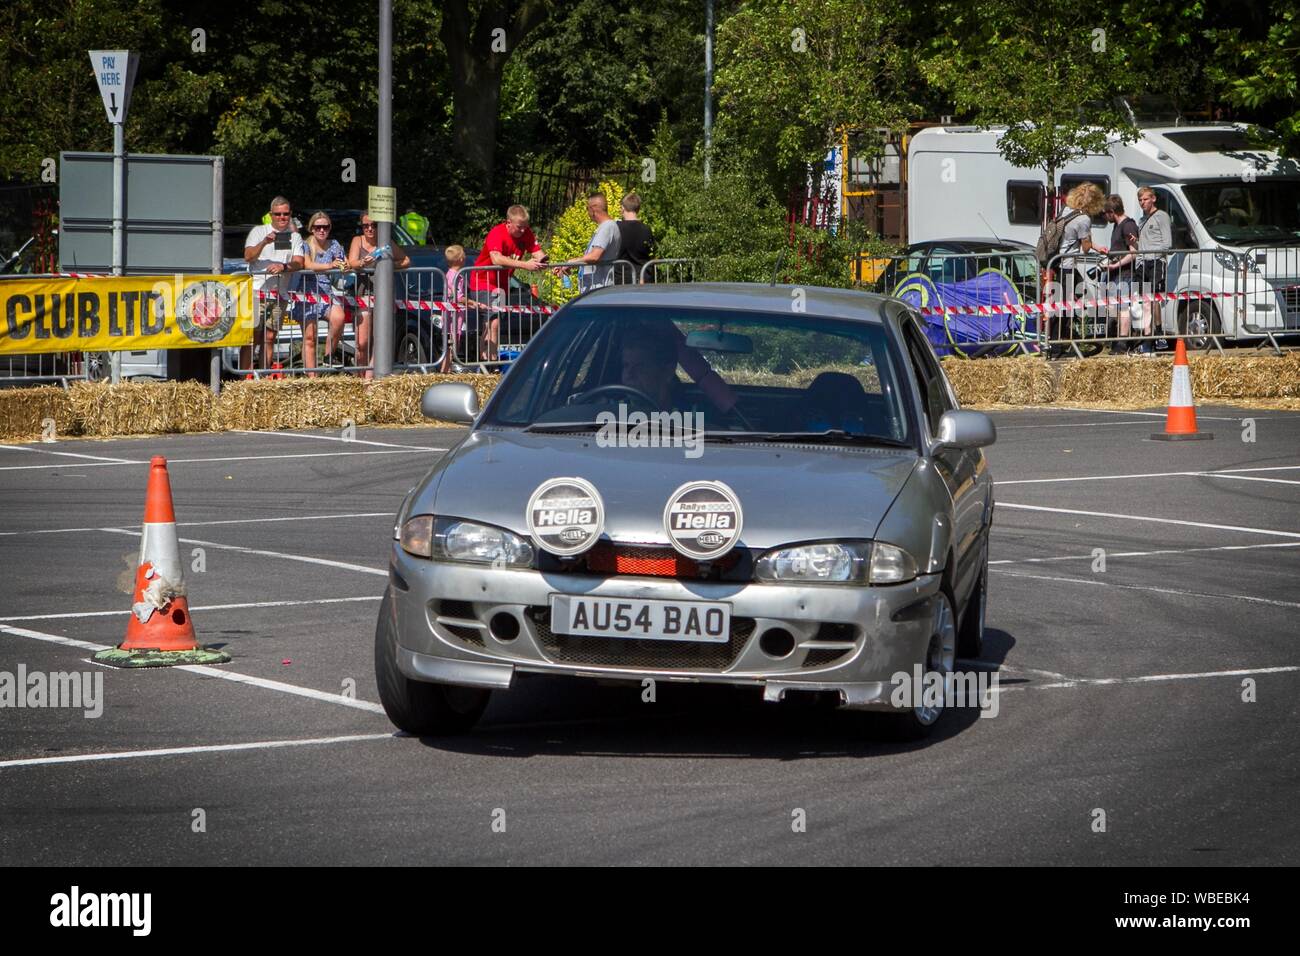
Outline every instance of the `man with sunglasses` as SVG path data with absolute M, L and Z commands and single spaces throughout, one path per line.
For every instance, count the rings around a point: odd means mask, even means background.
M 270 365 L 275 339 L 287 310 L 285 300 L 289 290 L 290 274 L 303 268 L 306 252 L 304 240 L 294 227 L 291 205 L 284 196 L 276 196 L 270 203 L 271 224 L 253 227 L 245 242 L 245 260 L 253 277 L 254 296 L 259 300 L 255 313 L 257 317 L 254 334 L 254 344 L 262 346 L 262 362 L 265 368 Z M 245 345 L 240 352 L 241 369 L 252 368 L 253 348 Z M 275 297 L 261 300 L 261 292 L 274 293 Z

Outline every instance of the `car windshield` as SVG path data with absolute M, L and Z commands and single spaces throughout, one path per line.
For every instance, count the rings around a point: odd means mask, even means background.
M 1300 243 L 1300 181 L 1264 181 L 1250 182 L 1234 181 L 1184 185 L 1183 192 L 1209 234 L 1217 241 L 1232 245 Z
M 562 432 L 589 430 L 611 415 L 677 413 L 702 426 L 711 440 L 784 440 L 905 445 L 908 431 L 886 333 L 879 324 L 790 313 L 574 305 L 555 315 L 503 381 L 484 416 L 483 426 Z

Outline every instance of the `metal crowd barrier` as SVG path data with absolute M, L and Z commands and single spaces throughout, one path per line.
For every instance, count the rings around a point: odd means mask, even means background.
M 1041 300 L 1040 271 L 1032 249 L 975 253 L 942 253 L 923 251 L 907 255 L 870 257 L 870 282 L 855 277 L 855 286 L 905 300 L 926 319 L 930 337 L 940 354 L 975 357 L 1037 351 L 1042 336 L 1037 314 L 1029 306 Z M 861 255 L 854 260 L 860 271 Z
M 651 260 L 642 266 L 639 273 L 639 282 L 643 284 L 652 283 L 674 283 L 704 281 L 704 272 L 703 265 L 698 259 L 671 258 Z
M 0 355 L 0 387 L 21 387 L 55 383 L 67 388 L 70 382 L 95 377 L 107 377 L 107 369 L 101 366 L 99 353 L 71 351 L 52 353 L 11 354 Z M 23 273 L 0 275 L 0 282 L 8 280 L 24 281 L 31 280 L 68 278 L 64 275 L 45 273 L 33 274 Z M 0 315 L 0 323 L 6 320 Z
M 278 284 L 271 275 L 255 294 L 255 324 L 252 347 L 226 350 L 222 365 L 228 374 L 253 378 L 276 378 L 340 373 L 372 376 L 374 367 L 372 350 L 374 297 L 373 270 L 333 270 L 318 273 L 303 268 Z M 394 367 L 400 370 L 423 371 L 437 370 L 442 364 L 446 318 L 452 307 L 446 300 L 446 276 L 441 268 L 421 267 L 394 271 Z M 272 337 L 265 332 L 267 318 L 280 327 Z
M 1054 257 L 1049 266 L 1051 281 L 1045 283 L 1040 315 L 1044 315 L 1042 345 L 1057 354 L 1064 352 L 1086 357 L 1110 346 L 1112 351 L 1150 351 L 1182 338 L 1190 349 L 1222 349 L 1225 341 L 1249 342 L 1281 352 L 1278 336 L 1300 333 L 1300 252 L 1293 247 L 1267 247 L 1239 254 L 1221 249 L 1178 249 Z

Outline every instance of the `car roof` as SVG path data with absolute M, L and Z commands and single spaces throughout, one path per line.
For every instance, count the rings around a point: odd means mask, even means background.
M 812 314 L 859 320 L 877 324 L 882 323 L 882 307 L 891 300 L 879 294 L 856 290 L 795 285 L 772 285 L 752 283 L 697 283 L 618 285 L 598 289 L 581 296 L 574 304 L 590 305 L 698 309 L 714 309 L 789 314 L 796 289 L 803 294 L 804 311 Z

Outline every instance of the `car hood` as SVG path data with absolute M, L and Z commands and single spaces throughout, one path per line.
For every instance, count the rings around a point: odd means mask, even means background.
M 430 513 L 477 520 L 527 535 L 526 508 L 530 496 L 542 482 L 555 477 L 581 477 L 593 483 L 605 503 L 605 535 L 614 541 L 667 542 L 662 515 L 672 491 L 689 481 L 717 480 L 734 490 L 744 511 L 740 546 L 765 549 L 793 542 L 830 538 L 870 538 L 915 466 L 919 458 L 911 450 L 788 444 L 705 444 L 701 456 L 689 459 L 686 448 L 601 448 L 594 435 L 564 435 L 474 431 L 418 486 L 406 514 Z

